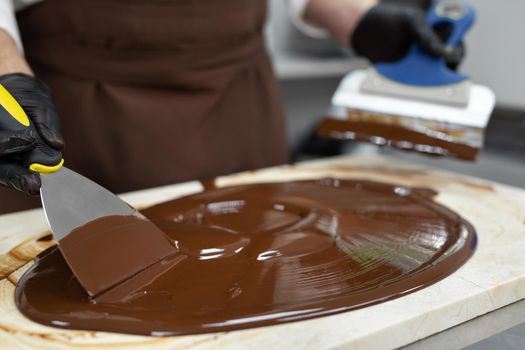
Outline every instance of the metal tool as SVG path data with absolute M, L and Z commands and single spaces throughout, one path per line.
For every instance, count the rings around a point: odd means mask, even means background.
M 360 135 L 351 128 L 358 128 L 365 123 L 404 128 L 429 137 L 425 140 L 438 140 L 480 149 L 484 140 L 484 133 L 495 104 L 495 95 L 489 88 L 475 84 L 466 76 L 448 68 L 444 59 L 430 56 L 414 44 L 407 56 L 398 62 L 390 63 L 376 64 L 368 69 L 351 72 L 342 81 L 333 97 L 327 117 L 342 121 L 348 121 L 349 128 L 339 135 L 344 139 L 359 139 L 382 145 L 389 145 L 401 148 L 413 141 L 400 139 L 390 143 L 385 141 L 384 135 Z M 447 47 L 455 47 L 460 44 L 464 36 L 475 21 L 475 10 L 462 0 L 443 0 L 438 2 L 427 12 L 427 22 L 432 27 L 445 24 L 450 26 L 452 30 L 446 43 Z M 421 149 L 430 152 L 439 148 L 416 144 L 413 150 Z
M 41 197 L 46 217 L 54 235 L 59 240 L 76 228 L 101 217 L 113 215 L 134 215 L 137 211 L 114 194 L 90 180 L 64 167 L 64 161 L 61 152 L 50 147 L 40 138 L 38 132 L 34 130 L 37 140 L 35 148 L 31 151 L 17 156 L 20 162 L 28 167 L 32 171 L 40 173 L 42 182 L 41 191 Z M 0 84 L 0 130 L 8 130 L 17 131 L 35 127 L 14 97 Z
M 164 233 L 132 207 L 117 196 L 94 182 L 69 169 L 63 167 L 64 161 L 60 152 L 48 146 L 34 129 L 38 139 L 35 148 L 28 152 L 18 155 L 18 161 L 26 166 L 32 171 L 40 173 L 42 185 L 40 190 L 42 203 L 47 220 L 63 254 L 71 269 L 90 297 L 94 297 L 137 273 L 172 253 L 174 249 Z M 124 217 L 133 216 L 140 218 L 141 231 L 130 237 L 125 226 L 114 228 L 110 239 L 104 240 L 98 235 L 87 237 L 82 247 L 67 248 L 60 243 L 76 229 L 99 219 L 114 216 Z M 34 127 L 24 110 L 6 89 L 0 84 L 0 130 L 9 130 L 16 131 Z M 84 253 L 86 245 L 95 248 L 86 253 L 92 259 L 103 260 L 86 269 L 86 264 L 75 266 L 79 252 Z M 140 243 L 130 247 L 124 243 L 130 239 Z M 117 256 L 120 262 L 115 261 L 112 256 Z M 101 248 L 101 244 L 110 246 Z M 103 248 L 105 254 L 100 253 Z
M 63 167 L 55 173 L 49 174 L 41 174 L 41 198 L 46 217 L 54 235 L 58 241 L 73 230 L 90 222 L 106 216 L 117 215 L 125 216 L 130 215 L 141 215 L 132 207 L 117 196 L 94 182 L 71 170 L 65 167 Z

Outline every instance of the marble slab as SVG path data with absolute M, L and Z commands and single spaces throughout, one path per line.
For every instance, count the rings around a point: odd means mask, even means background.
M 69 331 L 42 326 L 28 320 L 18 312 L 12 299 L 16 281 L 30 265 L 33 257 L 54 242 L 37 239 L 49 234 L 43 213 L 38 210 L 0 216 L 0 349 L 242 349 L 246 348 L 277 349 L 327 349 L 340 348 L 363 349 L 389 349 L 406 345 L 525 298 L 525 190 L 431 169 L 385 157 L 368 157 L 342 157 L 233 175 L 219 178 L 216 184 L 223 186 L 246 183 L 318 178 L 322 177 L 359 178 L 388 182 L 417 187 L 429 187 L 439 191 L 437 201 L 456 211 L 473 224 L 477 231 L 479 240 L 478 249 L 472 258 L 454 274 L 429 287 L 401 298 L 347 313 L 287 324 L 246 330 L 193 336 L 158 338 L 99 332 Z M 197 181 L 122 195 L 124 199 L 139 208 L 202 190 L 202 186 Z

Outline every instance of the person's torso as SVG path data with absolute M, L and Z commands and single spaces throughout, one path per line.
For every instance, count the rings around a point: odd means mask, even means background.
M 41 51 L 37 60 L 50 68 L 82 75 L 96 76 L 102 80 L 118 81 L 132 79 L 135 74 L 137 82 L 157 81 L 162 77 L 171 81 L 184 81 L 186 75 L 191 74 L 193 79 L 198 79 L 198 75 L 206 71 L 221 71 L 221 75 L 230 70 L 234 70 L 246 63 L 263 50 L 262 34 L 266 13 L 266 0 L 45 0 L 20 12 L 18 16 L 23 40 L 29 55 Z M 154 72 L 148 72 L 140 67 L 148 67 Z M 61 59 L 66 54 L 71 59 Z

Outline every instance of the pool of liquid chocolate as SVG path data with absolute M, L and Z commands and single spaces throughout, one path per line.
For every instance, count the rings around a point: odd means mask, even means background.
M 176 248 L 176 252 L 94 299 L 90 299 L 69 269 L 58 248 L 53 247 L 39 255 L 17 285 L 15 297 L 19 310 L 30 319 L 45 325 L 69 329 L 93 330 L 162 336 L 224 331 L 289 322 L 344 312 L 403 296 L 443 279 L 464 264 L 475 251 L 476 237 L 473 227 L 454 212 L 433 201 L 434 191 L 359 180 L 322 179 L 305 181 L 243 185 L 209 190 L 161 204 L 142 212 L 165 232 Z M 93 252 L 92 260 L 95 265 L 97 252 Z

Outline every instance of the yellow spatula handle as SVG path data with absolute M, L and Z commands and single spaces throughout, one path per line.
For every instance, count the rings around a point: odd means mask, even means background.
M 62 166 L 64 162 L 61 152 L 54 149 L 45 143 L 39 134 L 23 109 L 16 100 L 5 87 L 0 84 L 0 130 L 13 131 L 18 131 L 30 128 L 34 128 L 34 133 L 37 137 L 37 141 L 34 149 L 30 151 L 16 156 L 26 166 L 32 171 L 40 173 L 53 173 L 59 170 Z

